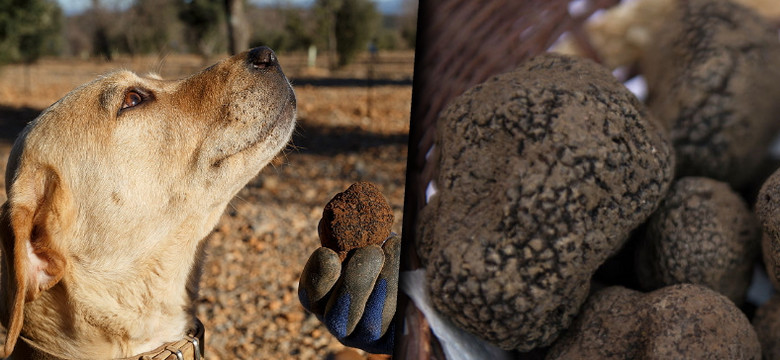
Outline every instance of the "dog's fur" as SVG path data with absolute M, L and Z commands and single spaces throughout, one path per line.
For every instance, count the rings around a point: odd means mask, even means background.
M 181 339 L 194 320 L 194 306 L 203 255 L 202 239 L 209 233 L 233 196 L 287 144 L 295 124 L 295 95 L 277 63 L 262 62 L 271 49 L 260 48 L 234 56 L 184 80 L 164 81 L 154 77 L 141 77 L 129 71 L 112 72 L 76 89 L 47 109 L 24 130 L 13 147 L 6 174 L 8 199 L 0 212 L 0 229 L 4 254 L 0 302 L 0 318 L 8 330 L 8 338 L 0 357 L 10 355 L 20 332 L 44 348 L 66 358 L 107 358 L 128 356 L 149 351 L 164 343 Z M 132 92 L 144 98 L 139 105 L 121 109 L 137 101 Z

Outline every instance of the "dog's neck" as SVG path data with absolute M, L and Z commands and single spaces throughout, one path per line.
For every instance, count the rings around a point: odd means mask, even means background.
M 76 358 L 119 358 L 150 351 L 165 343 L 179 340 L 193 327 L 195 319 L 193 304 L 197 296 L 204 252 L 205 241 L 201 240 L 214 225 L 218 217 L 213 215 L 206 221 L 211 225 L 197 224 L 184 224 L 168 238 L 158 242 L 165 245 L 153 253 L 141 255 L 122 264 L 97 264 L 75 257 L 68 265 L 70 271 L 59 283 L 26 305 L 23 335 L 50 352 Z M 170 261 L 175 258 L 191 259 L 187 266 L 180 266 L 181 261 Z M 93 279 L 88 282 L 78 282 L 73 279 Z M 195 238 L 193 232 L 202 233 Z
M 24 334 L 51 351 L 64 354 L 80 354 L 79 358 L 91 358 L 108 354 L 113 357 L 121 357 L 149 351 L 166 342 L 174 341 L 182 337 L 193 322 L 192 295 L 196 291 L 187 291 L 186 286 L 196 264 L 187 269 L 177 269 L 166 266 L 164 256 L 186 256 L 183 254 L 169 253 L 156 259 L 149 259 L 145 266 L 150 272 L 137 274 L 129 273 L 120 279 L 111 279 L 99 276 L 94 286 L 85 287 L 81 284 L 74 284 L 65 279 L 33 302 L 28 303 L 25 313 Z M 94 338 L 95 333 L 102 334 L 99 338 Z
M 134 355 L 116 360 L 133 360 L 156 359 L 202 360 L 204 351 L 204 329 L 202 323 L 196 319 L 195 327 L 191 329 L 185 337 L 174 342 L 168 342 L 149 352 Z M 71 360 L 71 358 L 66 358 L 51 352 L 47 349 L 43 348 L 31 340 L 24 337 L 20 337 L 15 349 L 13 359 L 61 360 Z

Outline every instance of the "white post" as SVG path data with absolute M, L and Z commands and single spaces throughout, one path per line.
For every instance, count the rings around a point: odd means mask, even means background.
M 308 60 L 307 64 L 309 68 L 313 68 L 316 67 L 317 50 L 316 46 L 312 45 L 310 45 L 308 49 Z

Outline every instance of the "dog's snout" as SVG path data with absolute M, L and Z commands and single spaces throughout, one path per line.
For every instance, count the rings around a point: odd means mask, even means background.
M 274 52 L 268 47 L 263 46 L 250 50 L 247 57 L 247 62 L 250 67 L 256 69 L 263 69 L 271 67 L 274 67 L 278 65 L 278 60 Z

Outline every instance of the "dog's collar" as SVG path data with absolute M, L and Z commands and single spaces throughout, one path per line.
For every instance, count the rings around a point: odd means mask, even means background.
M 189 331 L 186 337 L 177 341 L 166 343 L 156 349 L 149 352 L 116 360 L 199 360 L 203 357 L 204 349 L 204 328 L 202 323 L 195 317 L 195 329 Z M 17 344 L 12 358 L 35 360 L 73 360 L 57 356 L 49 352 L 25 337 L 19 336 L 20 340 Z

